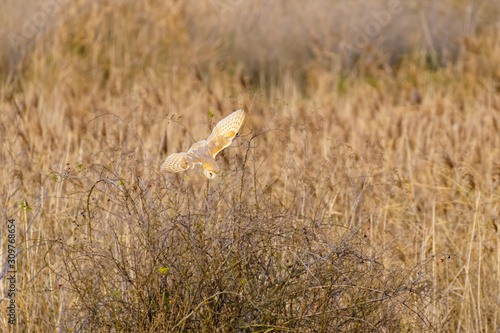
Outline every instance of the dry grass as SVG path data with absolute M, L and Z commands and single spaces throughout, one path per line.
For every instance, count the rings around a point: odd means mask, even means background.
M 500 259 L 500 100 L 498 96 L 500 71 L 500 32 L 496 25 L 497 2 L 448 1 L 436 2 L 407 1 L 402 11 L 364 47 L 347 59 L 340 48 L 357 38 L 349 16 L 358 17 L 357 27 L 364 27 L 371 17 L 365 3 L 313 1 L 307 7 L 281 0 L 270 6 L 262 2 L 216 1 L 222 8 L 177 1 L 96 3 L 84 0 L 60 7 L 35 33 L 12 50 L 8 39 L 0 40 L 1 51 L 0 130 L 4 139 L 0 144 L 2 220 L 17 219 L 17 331 L 28 331 L 222 331 L 450 331 L 499 331 Z M 237 108 L 247 108 L 250 117 L 237 141 L 217 158 L 223 174 L 209 184 L 198 169 L 175 175 L 160 174 L 159 165 L 168 154 L 189 148 L 192 143 L 206 137 L 216 122 Z M 5 31 L 21 35 L 22 14 L 10 0 L 1 14 Z M 3 256 L 7 256 L 7 228 L 2 226 Z M 38 3 L 25 11 L 28 18 L 43 5 Z M 372 2 L 373 8 L 383 9 L 386 2 Z M 0 317 L 0 327 L 8 327 L 6 316 Z M 8 298 L 2 299 L 0 309 L 5 312 Z M 6 282 L 0 288 L 6 298 Z

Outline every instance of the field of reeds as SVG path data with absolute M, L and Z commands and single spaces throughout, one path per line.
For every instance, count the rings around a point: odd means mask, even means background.
M 176 1 L 7 0 L 0 10 L 0 143 L 1 271 L 0 332 L 499 332 L 500 326 L 500 2 L 492 0 L 285 1 L 241 0 Z M 180 174 L 162 174 L 160 165 L 169 154 L 187 150 L 192 144 L 207 137 L 218 121 L 240 107 L 249 113 L 239 137 L 216 158 L 222 171 L 217 179 L 208 182 L 199 167 Z

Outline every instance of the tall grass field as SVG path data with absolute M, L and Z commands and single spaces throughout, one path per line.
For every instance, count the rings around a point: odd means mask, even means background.
M 0 7 L 0 332 L 500 332 L 500 3 L 495 0 L 315 0 L 307 1 L 188 0 L 102 1 L 86 0 L 5 0 Z M 236 140 L 216 157 L 221 171 L 216 179 L 208 181 L 199 167 L 177 174 L 164 173 L 159 168 L 169 154 L 188 150 L 193 143 L 207 138 L 216 123 L 237 109 L 244 109 L 248 116 Z

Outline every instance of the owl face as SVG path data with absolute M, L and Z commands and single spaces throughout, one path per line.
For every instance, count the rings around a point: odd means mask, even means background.
M 217 164 L 206 163 L 202 165 L 202 166 L 204 174 L 208 179 L 214 179 L 217 175 L 219 173 L 219 169 Z
M 203 171 L 205 175 L 208 179 L 214 179 L 217 175 L 218 174 L 213 171 L 209 170 L 205 170 Z

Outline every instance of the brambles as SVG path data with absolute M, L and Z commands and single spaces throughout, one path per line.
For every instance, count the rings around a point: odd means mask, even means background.
M 183 182 L 177 190 L 163 189 L 161 176 L 152 180 L 153 186 L 146 186 L 140 179 L 127 186 L 126 182 L 119 185 L 118 179 L 96 167 L 96 181 L 90 193 L 83 191 L 76 195 L 73 203 L 89 217 L 87 231 L 69 232 L 75 240 L 73 244 L 63 241 L 56 252 L 61 258 L 59 277 L 73 294 L 78 295 L 78 302 L 67 310 L 66 328 L 97 330 L 102 327 L 130 331 L 148 331 L 151 327 L 169 332 L 191 330 L 195 331 L 279 329 L 320 330 L 370 330 L 382 327 L 393 330 L 412 330 L 435 329 L 440 325 L 434 316 L 425 313 L 434 301 L 438 301 L 427 273 L 430 261 L 418 262 L 407 269 L 385 262 L 393 256 L 389 253 L 378 253 L 361 227 L 348 228 L 349 217 L 338 220 L 326 215 L 304 216 L 293 205 L 286 207 L 271 195 L 253 187 L 254 169 L 234 170 L 204 195 L 196 194 L 197 183 Z M 258 196 L 239 196 L 238 190 L 227 186 L 242 180 L 244 193 L 258 192 Z M 357 202 L 357 210 L 364 210 L 363 203 Z M 98 198 L 88 205 L 88 196 Z
M 353 24 L 364 29 L 374 16 L 354 1 L 312 1 L 310 7 L 279 0 L 261 7 L 259 1 L 232 3 L 230 15 L 217 15 L 211 5 L 190 1 L 151 1 L 91 2 L 80 0 L 61 6 L 29 41 L 20 57 L 11 58 L 8 45 L 1 44 L 0 58 L 0 144 L 2 217 L 16 220 L 16 318 L 19 331 L 33 332 L 78 330 L 95 331 L 308 331 L 499 331 L 498 299 L 500 274 L 499 201 L 500 166 L 499 31 L 496 23 L 498 6 L 489 0 L 477 7 L 476 1 L 405 1 L 404 10 L 387 21 L 348 67 L 337 49 L 354 32 Z M 171 175 L 159 173 L 160 163 L 172 152 L 184 151 L 210 134 L 214 119 L 240 108 L 249 109 L 249 120 L 233 144 L 216 157 L 221 170 L 219 180 L 207 182 L 199 172 Z M 20 1 L 9 1 L 0 13 L 4 35 L 19 21 L 9 8 Z M 28 21 L 41 7 L 33 6 L 27 15 Z M 0 327 L 7 326 L 6 316 L 0 316 Z M 388 4 L 384 1 L 372 1 L 373 6 Z

